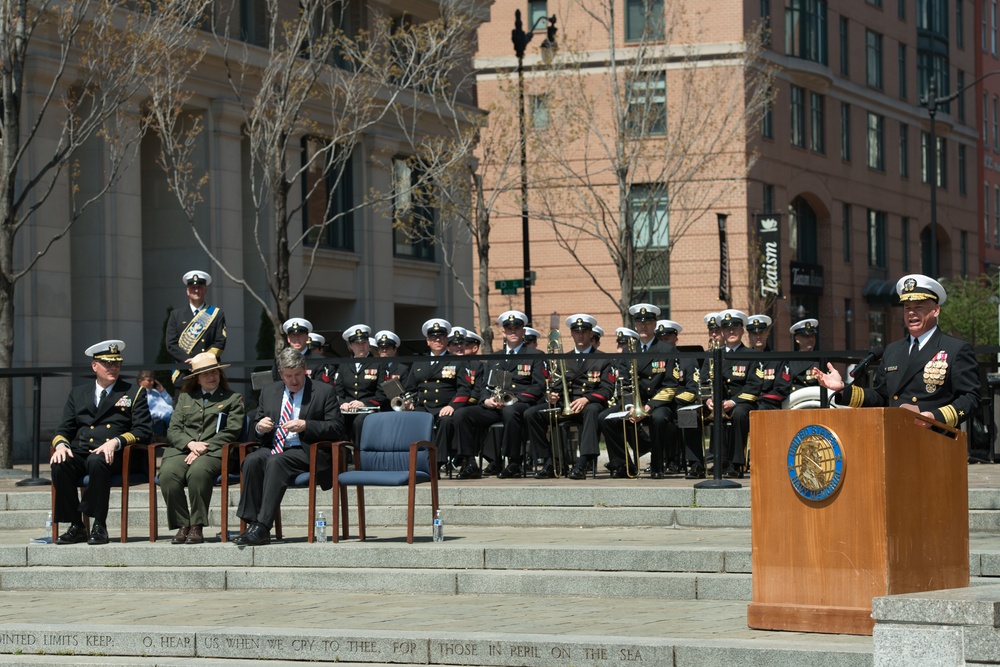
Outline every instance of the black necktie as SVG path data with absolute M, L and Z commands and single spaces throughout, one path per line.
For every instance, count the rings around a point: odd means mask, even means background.
M 916 357 L 918 353 L 920 348 L 919 344 L 918 339 L 914 338 L 912 342 L 911 349 L 910 347 L 909 357 L 911 361 Z
M 108 396 L 109 390 L 106 388 L 101 391 L 99 398 L 97 402 L 97 406 L 99 406 L 102 401 Z

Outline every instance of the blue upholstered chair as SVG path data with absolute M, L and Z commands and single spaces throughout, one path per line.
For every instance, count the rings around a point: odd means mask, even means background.
M 347 487 L 356 486 L 360 540 L 365 540 L 364 486 L 408 486 L 407 517 L 407 542 L 412 544 L 414 528 L 415 486 L 420 483 L 431 482 L 432 514 L 438 509 L 437 463 L 436 449 L 430 441 L 432 435 L 434 418 L 429 412 L 385 412 L 372 414 L 365 419 L 360 445 L 345 442 L 333 444 L 334 469 L 333 486 L 332 540 L 339 541 L 338 518 L 342 521 L 344 538 L 349 537 L 347 494 Z M 346 467 L 346 446 L 355 449 L 355 469 L 348 471 Z

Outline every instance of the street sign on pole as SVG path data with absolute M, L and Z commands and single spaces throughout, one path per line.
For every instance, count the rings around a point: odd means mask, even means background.
M 495 281 L 495 288 L 501 291 L 502 294 L 513 293 L 517 292 L 509 292 L 503 291 L 509 289 L 524 288 L 524 283 L 523 279 L 510 279 L 508 280 L 501 280 Z
M 502 288 L 501 290 L 501 294 L 504 295 L 516 295 L 518 292 L 518 288 L 514 287 L 510 288 Z

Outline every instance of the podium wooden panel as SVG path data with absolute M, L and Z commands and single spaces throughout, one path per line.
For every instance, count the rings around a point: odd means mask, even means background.
M 872 634 L 871 601 L 876 596 L 969 586 L 968 478 L 965 434 L 953 438 L 917 425 L 913 413 L 899 408 L 756 411 L 751 414 L 752 481 L 751 498 L 753 598 L 747 612 L 750 628 L 850 634 Z M 797 432 L 810 425 L 821 425 L 834 433 L 841 444 L 844 462 L 842 483 L 833 495 L 819 502 L 805 500 L 794 490 L 788 475 L 788 449 Z

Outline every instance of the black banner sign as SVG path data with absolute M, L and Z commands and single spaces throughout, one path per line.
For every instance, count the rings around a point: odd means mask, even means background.
M 758 293 L 761 298 L 778 298 L 782 296 L 780 253 L 780 229 L 781 215 L 776 213 L 756 214 L 757 262 Z
M 726 234 L 726 221 L 729 214 L 717 214 L 719 232 L 720 256 L 719 300 L 729 303 L 730 296 L 729 289 L 729 272 L 728 249 Z

